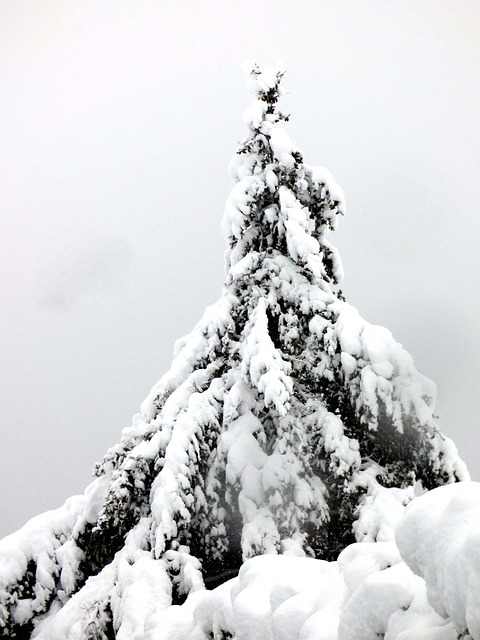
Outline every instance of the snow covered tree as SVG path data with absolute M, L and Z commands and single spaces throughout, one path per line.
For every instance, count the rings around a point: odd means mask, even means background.
M 391 513 L 400 513 L 413 496 L 416 482 L 428 489 L 469 477 L 452 442 L 441 434 L 434 420 L 434 386 L 417 372 L 412 359 L 384 328 L 369 324 L 344 299 L 337 286 L 343 276 L 339 254 L 326 238 L 344 211 L 343 194 L 327 170 L 308 165 L 282 125 L 289 119 L 277 108 L 283 71 L 254 66 L 250 77 L 256 99 L 244 115 L 250 131 L 230 165 L 235 184 L 227 201 L 222 226 L 228 244 L 226 281 L 219 301 L 208 309 L 191 334 L 177 342 L 171 368 L 154 387 L 133 422 L 95 470 L 96 479 L 83 496 L 70 499 L 62 509 L 39 517 L 3 542 L 0 576 L 0 633 L 9 638 L 28 638 L 35 628 L 36 638 L 129 638 L 138 637 L 174 603 L 182 602 L 189 593 L 218 585 L 236 573 L 244 560 L 260 554 L 284 554 L 333 560 L 350 542 L 392 539 Z

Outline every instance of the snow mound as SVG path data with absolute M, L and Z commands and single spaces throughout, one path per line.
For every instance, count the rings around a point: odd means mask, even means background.
M 458 640 L 456 625 L 433 609 L 428 600 L 425 581 L 412 572 L 402 559 L 394 542 L 355 543 L 346 548 L 335 562 L 271 554 L 255 557 L 244 563 L 237 578 L 232 579 L 213 590 L 193 592 L 183 604 L 166 607 L 160 601 L 156 611 L 148 617 L 148 625 L 142 627 L 145 640 L 204 640 L 234 638 L 238 640 L 379 640 Z M 135 605 L 123 602 L 123 619 L 135 619 L 135 612 L 127 610 Z M 136 579 L 141 581 L 141 570 L 138 566 Z M 472 634 L 471 639 L 475 640 L 479 637 Z
M 298 637 L 304 640 L 328 640 L 336 638 L 335 630 L 338 624 L 339 608 L 345 587 L 336 563 L 304 558 L 297 558 L 286 556 L 267 555 L 254 558 L 243 565 L 237 583 L 232 587 L 231 595 L 235 632 L 237 640 L 290 640 Z M 310 620 L 315 616 L 315 624 Z
M 238 577 L 212 591 L 192 594 L 181 607 L 171 607 L 166 620 L 162 617 L 162 633 L 157 637 L 183 640 L 233 637 L 237 640 L 403 640 L 480 640 L 480 483 L 465 482 L 436 489 L 412 501 L 397 527 L 396 542 L 363 542 L 349 545 L 334 562 L 277 555 L 258 556 L 245 562 Z
M 474 640 L 480 639 L 480 482 L 465 482 L 437 488 L 413 501 L 407 508 L 405 514 L 396 531 L 396 540 L 403 558 L 413 572 L 425 578 L 428 600 L 437 613 L 444 618 L 450 617 L 459 635 L 469 633 Z

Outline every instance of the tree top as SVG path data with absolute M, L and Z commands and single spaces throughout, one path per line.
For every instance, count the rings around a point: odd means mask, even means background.
M 283 125 L 289 119 L 276 106 L 282 92 L 281 82 L 285 72 L 280 65 L 262 69 L 255 63 L 247 64 L 250 74 L 250 85 L 256 98 L 243 114 L 249 133 L 230 163 L 230 172 L 236 182 L 227 200 L 222 227 L 230 248 L 227 258 L 227 268 L 236 264 L 249 253 L 274 255 L 280 254 L 289 258 L 314 282 L 325 288 L 338 283 L 344 275 L 338 251 L 326 239 L 328 232 L 336 228 L 338 216 L 345 211 L 343 194 L 330 173 L 322 167 L 313 167 L 304 163 L 302 152 L 292 140 Z

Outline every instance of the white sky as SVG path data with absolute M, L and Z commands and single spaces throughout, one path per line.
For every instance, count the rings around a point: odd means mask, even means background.
M 247 57 L 266 63 L 282 59 L 288 71 L 285 81 L 291 92 L 282 106 L 293 114 L 289 130 L 309 163 L 329 167 L 347 196 L 347 215 L 331 240 L 340 249 L 346 272 L 343 292 L 369 321 L 387 326 L 414 357 L 419 369 L 437 382 L 440 425 L 454 439 L 476 480 L 479 450 L 480 240 L 480 2 L 456 0 L 381 1 L 245 0 L 237 4 L 218 1 L 0 1 L 0 223 L 0 405 L 1 409 L 0 536 L 11 532 L 35 514 L 61 505 L 67 496 L 84 491 L 94 462 L 116 441 L 152 385 L 169 366 L 174 340 L 191 329 L 206 306 L 217 299 L 223 278 L 223 243 L 219 222 L 231 183 L 225 167 L 245 132 L 241 113 L 250 102 L 240 64 Z

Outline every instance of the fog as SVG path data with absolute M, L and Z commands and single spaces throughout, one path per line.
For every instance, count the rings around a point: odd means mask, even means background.
M 190 331 L 206 307 L 218 298 L 224 276 L 221 216 L 231 182 L 225 167 L 245 133 L 241 115 L 250 99 L 240 64 L 246 58 L 269 64 L 281 58 L 286 68 L 284 110 L 292 114 L 288 130 L 309 163 L 327 166 L 345 192 L 348 212 L 330 241 L 340 249 L 346 273 L 342 290 L 368 321 L 386 326 L 413 356 L 420 371 L 437 382 L 439 421 L 445 433 L 454 439 L 476 480 L 479 451 L 480 272 L 480 179 L 480 3 L 473 1 L 245 1 L 241 3 L 169 1 L 0 2 L 0 102 L 2 109 L 0 172 L 0 309 L 1 389 L 0 536 L 12 532 L 37 513 L 60 506 L 69 495 L 80 493 L 90 481 L 92 465 L 114 444 L 155 381 L 168 369 L 175 339 Z

